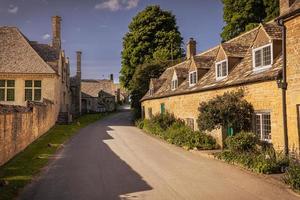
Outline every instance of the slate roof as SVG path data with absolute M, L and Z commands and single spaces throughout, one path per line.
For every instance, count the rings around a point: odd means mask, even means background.
M 51 74 L 56 73 L 55 70 L 57 65 L 55 65 L 55 60 L 58 53 L 53 51 L 50 46 L 34 44 L 29 41 L 17 28 L 13 27 L 0 27 L 0 73 L 18 73 Z
M 280 54 L 274 59 L 272 67 L 263 71 L 253 71 L 252 62 L 252 46 L 260 29 L 263 28 L 269 36 L 272 39 L 276 40 L 281 38 L 281 30 L 274 21 L 260 26 L 226 42 L 195 56 L 194 58 L 197 68 L 203 68 L 208 70 L 201 78 L 200 76 L 196 85 L 191 87 L 189 85 L 187 73 L 184 81 L 180 84 L 176 90 L 172 91 L 171 88 L 171 80 L 175 69 L 179 68 L 190 69 L 192 61 L 190 59 L 171 67 L 167 68 L 158 80 L 164 80 L 159 89 L 158 88 L 154 93 L 151 97 L 149 92 L 143 97 L 141 101 L 149 99 L 159 98 L 203 91 L 223 88 L 227 87 L 255 82 L 271 80 L 277 79 L 281 72 L 282 60 L 282 55 Z M 221 46 L 229 57 L 238 57 L 240 60 L 231 70 L 226 78 L 221 80 L 216 80 L 215 63 L 218 52 Z
M 300 11 L 300 0 L 295 0 L 295 1 L 286 12 L 281 15 L 278 19 L 283 18 L 289 17 L 291 14 L 297 11 L 297 12 Z
M 99 92 L 102 90 L 107 93 L 112 94 L 110 95 L 115 95 L 115 87 L 116 87 L 113 81 L 104 79 L 102 80 L 101 80 L 86 79 L 81 81 L 81 92 L 85 95 L 89 97 L 98 97 Z

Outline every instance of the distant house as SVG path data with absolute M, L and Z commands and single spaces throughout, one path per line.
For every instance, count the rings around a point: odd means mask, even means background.
M 30 41 L 17 27 L 0 27 L 0 104 L 9 105 L 15 105 L 26 106 L 28 101 L 42 102 L 46 99 L 51 101 L 55 106 L 55 115 L 57 118 L 60 114 L 60 119 L 66 121 L 70 121 L 70 103 L 69 76 L 70 72 L 69 65 L 69 61 L 61 47 L 61 18 L 55 15 L 52 19 L 52 28 L 53 34 L 52 45 L 44 44 L 39 44 L 38 42 Z
M 113 81 L 113 77 L 112 74 L 110 79 L 97 80 L 89 79 L 85 79 L 81 81 L 81 101 L 82 113 L 103 112 L 107 112 L 114 111 L 116 108 L 117 99 L 120 98 L 120 91 L 116 86 Z
M 196 42 L 191 38 L 187 45 L 187 56 L 185 61 L 166 69 L 164 73 L 157 79 L 151 79 L 148 92 L 142 99 L 142 112 L 145 118 L 151 118 L 154 114 L 168 112 L 174 113 L 176 117 L 183 119 L 194 129 L 198 128 L 196 121 L 199 115 L 198 107 L 201 102 L 205 102 L 218 95 L 241 88 L 245 91 L 245 99 L 253 105 L 255 112 L 253 119 L 253 130 L 261 140 L 272 143 L 277 150 L 289 150 L 294 153 L 299 153 L 300 119 L 300 57 L 299 53 L 300 47 L 300 0 L 280 0 L 280 7 L 281 15 L 278 20 L 265 23 L 254 29 L 201 53 L 196 54 Z M 210 133 L 221 145 L 228 129 L 224 128 Z

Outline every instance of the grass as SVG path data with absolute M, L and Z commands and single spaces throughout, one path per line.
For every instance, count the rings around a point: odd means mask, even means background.
M 30 145 L 23 151 L 16 156 L 6 164 L 0 167 L 0 181 L 8 183 L 0 187 L 0 200 L 7 200 L 14 199 L 18 195 L 19 191 L 23 189 L 26 184 L 30 183 L 35 176 L 41 171 L 41 169 L 47 165 L 51 156 L 56 153 L 63 143 L 64 143 L 80 129 L 104 117 L 104 114 L 89 114 L 81 117 L 73 123 L 68 125 L 56 125 L 45 134 L 38 139 Z

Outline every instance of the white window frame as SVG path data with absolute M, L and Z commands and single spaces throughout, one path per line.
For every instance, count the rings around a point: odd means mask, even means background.
M 149 91 L 150 96 L 152 96 L 154 93 L 154 89 L 152 88 L 150 88 Z
M 32 94 L 30 95 L 32 95 L 32 99 L 30 100 L 29 101 L 42 102 L 43 97 L 42 92 L 42 80 L 35 80 L 27 79 L 29 80 L 25 80 L 24 83 L 24 98 L 27 102 L 28 100 L 26 100 L 26 90 L 31 90 Z M 41 96 L 40 100 L 36 100 L 35 97 L 35 90 L 38 89 L 41 91 Z M 30 81 L 32 82 L 32 86 L 30 87 L 26 87 L 26 81 Z M 41 85 L 40 87 L 36 86 L 35 85 L 35 81 L 40 81 Z
M 196 83 L 199 81 L 197 80 L 198 78 L 197 70 L 189 72 L 189 85 L 190 87 L 196 85 Z M 194 72 L 196 75 L 195 80 L 193 80 L 194 75 L 193 77 Z M 191 76 L 192 74 L 192 78 L 191 80 Z
M 8 79 L 2 79 L 0 80 L 4 81 L 4 86 L 0 88 L 4 90 L 4 100 L 1 102 L 15 102 L 16 98 L 16 80 Z M 14 97 L 13 99 L 15 100 L 8 100 L 8 91 L 9 89 L 13 89 L 14 91 Z M 14 81 L 14 85 L 13 87 L 9 86 L 8 85 L 8 81 Z
M 257 48 L 253 48 L 252 51 L 252 61 L 253 71 L 259 71 L 267 69 L 271 67 L 272 67 L 273 63 L 273 45 L 274 44 L 271 43 L 267 44 Z M 271 56 L 271 64 L 269 65 L 264 66 L 263 63 L 264 62 L 263 59 L 263 48 L 270 46 Z M 260 67 L 256 67 L 255 64 L 255 53 L 258 51 L 262 51 L 261 56 L 261 65 Z
M 255 115 L 255 119 L 254 117 L 255 123 L 254 121 L 255 125 L 255 133 L 258 134 L 259 138 L 261 141 L 265 141 L 269 143 L 273 142 L 272 141 L 272 128 L 271 113 L 269 112 L 256 112 Z M 263 119 L 263 115 L 269 115 L 270 117 L 270 127 L 271 125 L 269 136 L 271 137 L 269 138 L 264 138 L 264 132 Z M 257 132 L 257 121 L 256 117 L 259 116 L 260 116 L 260 133 Z
M 215 67 L 216 76 L 216 80 L 221 80 L 227 77 L 229 72 L 228 67 L 228 59 L 223 60 L 218 62 L 216 62 Z M 226 75 L 223 75 L 222 73 L 223 73 L 223 70 L 221 70 L 221 72 L 222 75 L 221 76 L 218 76 L 218 65 L 221 64 L 221 67 L 224 62 L 226 62 Z
M 172 82 L 171 85 L 171 90 L 173 91 L 177 89 L 178 87 L 178 79 L 174 79 L 170 82 Z

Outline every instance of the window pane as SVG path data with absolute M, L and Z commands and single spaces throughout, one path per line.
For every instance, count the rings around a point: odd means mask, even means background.
M 41 99 L 41 89 L 35 89 L 34 92 L 34 100 L 36 101 L 40 101 Z
M 31 101 L 32 99 L 32 89 L 25 89 L 25 101 Z
M 258 137 L 261 138 L 261 115 L 259 114 L 258 113 L 255 117 L 255 131 Z
M 30 80 L 26 80 L 25 83 L 25 87 L 32 87 L 32 81 Z
M 37 80 L 38 81 L 34 81 L 34 87 L 41 87 L 41 81 Z
M 271 64 L 271 47 L 269 46 L 264 48 L 263 49 L 263 65 L 266 66 Z
M 14 89 L 7 89 L 7 101 L 14 101 L 15 98 Z
M 228 63 L 224 62 L 222 64 L 222 76 L 224 76 L 222 77 L 227 76 L 227 64 Z
M 197 73 L 195 71 L 193 74 L 193 83 L 195 84 L 197 81 Z
M 263 128 L 262 139 L 265 140 L 270 140 L 271 138 L 271 121 L 270 114 L 263 114 L 262 117 L 262 124 L 263 122 L 262 126 Z
M 5 80 L 0 80 L 0 87 L 5 87 Z
M 7 87 L 14 87 L 15 85 L 15 81 L 13 80 L 7 80 Z
M 217 67 L 217 77 L 221 77 L 221 64 L 218 64 Z
M 5 89 L 0 89 L 0 101 L 5 101 Z
M 262 62 L 261 59 L 261 50 L 257 50 L 259 51 L 255 51 L 255 67 L 261 67 Z

